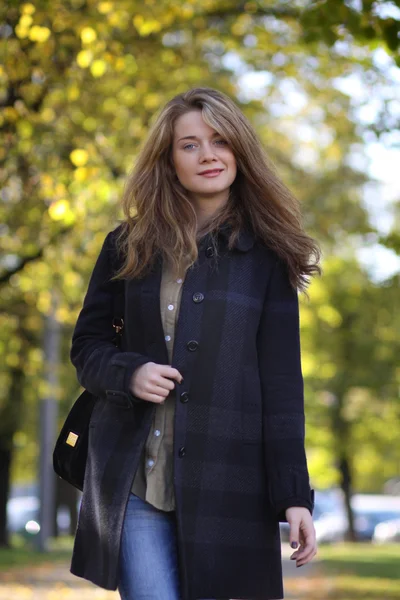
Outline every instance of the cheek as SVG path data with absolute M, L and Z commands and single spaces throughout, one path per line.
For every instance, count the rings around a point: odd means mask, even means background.
M 232 153 L 229 153 L 229 156 L 226 157 L 226 163 L 228 166 L 229 170 L 232 175 L 236 175 L 237 169 L 236 159 Z
M 184 179 L 190 176 L 191 171 L 190 158 L 186 156 L 184 156 L 177 154 L 174 158 L 174 164 L 176 173 L 179 179 Z

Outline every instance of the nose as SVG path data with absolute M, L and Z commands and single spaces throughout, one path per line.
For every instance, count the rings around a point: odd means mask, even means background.
M 200 163 L 201 162 L 206 162 L 214 160 L 217 160 L 217 158 L 214 150 L 210 144 L 206 142 L 201 146 L 201 150 L 199 156 Z

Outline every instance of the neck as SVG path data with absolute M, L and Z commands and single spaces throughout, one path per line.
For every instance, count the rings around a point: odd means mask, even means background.
M 213 215 L 220 211 L 227 202 L 228 201 L 229 193 L 227 194 L 225 190 L 224 192 L 218 195 L 211 198 L 209 197 L 201 197 L 197 196 L 192 198 L 192 202 L 197 218 L 197 230 L 199 230 L 203 227 L 205 223 L 212 219 Z

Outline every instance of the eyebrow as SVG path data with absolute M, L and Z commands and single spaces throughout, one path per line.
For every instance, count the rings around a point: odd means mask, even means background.
M 190 139 L 196 139 L 194 140 L 200 139 L 196 136 L 194 135 L 190 135 L 181 138 L 177 140 L 178 142 L 183 140 Z M 213 138 L 221 135 L 217 132 L 214 132 L 211 137 Z

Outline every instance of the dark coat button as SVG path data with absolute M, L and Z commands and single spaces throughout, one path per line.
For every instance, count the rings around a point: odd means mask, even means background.
M 199 345 L 199 344 L 196 340 L 192 340 L 187 343 L 187 349 L 192 352 L 197 350 Z
M 207 258 L 210 258 L 214 256 L 214 250 L 212 246 L 206 248 L 205 253 Z
M 188 392 L 182 392 L 180 395 L 180 400 L 183 404 L 184 403 L 188 402 L 189 398 L 189 396 Z
M 182 448 L 179 448 L 178 454 L 180 458 L 184 457 L 186 453 L 186 450 L 184 446 L 180 447 Z
M 202 293 L 198 292 L 196 293 L 194 293 L 192 298 L 195 303 L 199 303 L 203 301 L 204 299 L 204 295 Z

